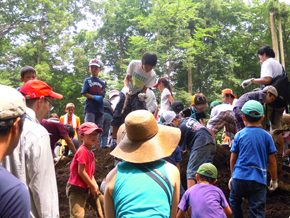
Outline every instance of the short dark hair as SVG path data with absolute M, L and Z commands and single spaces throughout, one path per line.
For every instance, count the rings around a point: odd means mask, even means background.
M 269 46 L 267 45 L 263 45 L 265 46 L 260 47 L 257 53 L 257 57 L 259 55 L 264 55 L 262 54 L 266 53 L 266 56 L 270 57 L 275 58 L 275 53 L 273 49 Z
M 145 52 L 142 57 L 142 65 L 151 65 L 152 67 L 156 66 L 157 62 L 157 55 L 154 53 L 149 52 Z
M 213 184 L 216 179 L 206 176 L 199 174 L 198 173 L 200 181 L 206 181 L 210 183 L 211 184 Z M 209 174 L 212 175 L 212 172 L 210 171 L 207 171 L 205 172 Z
M 50 114 L 48 118 L 55 118 L 59 119 L 59 116 L 55 113 L 51 113 L 53 114 Z
M 34 68 L 30 66 L 27 66 L 23 67 L 20 71 L 21 78 L 24 78 L 24 75 L 29 72 L 33 72 L 36 76 L 36 72 Z
M 242 113 L 245 117 L 248 122 L 250 123 L 254 123 L 258 122 L 261 118 L 262 117 L 253 117 L 243 113 L 242 111 Z M 254 115 L 260 115 L 255 111 L 251 111 L 250 113 Z
M 32 107 L 39 98 L 36 98 L 32 99 L 26 99 L 26 106 L 30 108 Z M 22 93 L 23 95 L 25 94 L 23 93 Z
M 0 120 L 0 135 L 4 135 L 3 136 L 7 134 L 10 130 L 12 126 L 18 117 L 14 118 L 5 120 Z M 19 125 L 20 123 L 20 131 L 22 131 L 23 127 L 24 119 L 25 121 L 26 114 L 24 113 L 23 115 L 19 116 L 20 118 Z
M 66 129 L 70 138 L 74 138 L 75 132 L 74 128 L 70 125 L 69 124 L 65 124 Z

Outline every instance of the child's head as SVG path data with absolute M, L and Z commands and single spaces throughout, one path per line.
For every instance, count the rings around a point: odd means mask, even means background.
M 278 95 L 278 93 L 275 87 L 271 86 L 267 86 L 262 90 L 266 95 L 265 103 L 268 104 L 274 101 Z
M 26 66 L 24 67 L 20 70 L 21 80 L 22 81 L 25 83 L 26 82 L 30 80 L 32 80 L 36 78 L 36 72 L 34 68 L 30 66 Z
M 211 114 L 212 109 L 216 106 L 221 104 L 222 103 L 218 101 L 215 101 L 211 102 L 208 112 L 208 114 Z
M 264 115 L 263 107 L 260 102 L 259 102 L 255 100 L 249 100 L 243 105 L 242 110 L 243 116 L 243 120 L 249 123 L 256 123 L 262 120 L 264 116 L 263 113 Z
M 91 148 L 91 146 L 92 146 L 98 142 L 98 134 L 104 133 L 102 132 L 104 131 L 95 124 L 91 122 L 84 122 L 80 127 L 78 131 L 80 137 L 83 141 L 85 146 Z
M 171 93 L 172 95 L 172 92 L 171 87 L 169 82 L 166 78 L 162 77 L 160 77 L 157 81 L 157 82 L 154 86 L 154 87 L 159 89 L 159 91 L 163 91 L 165 88 L 169 89 L 169 90 Z
M 70 139 L 74 138 L 75 133 L 74 129 L 71 125 L 67 124 L 65 124 L 66 130 L 68 133 Z
M 156 66 L 157 62 L 157 55 L 155 53 L 145 52 L 142 57 L 142 67 L 145 72 L 150 72 L 153 68 L 154 67 Z
M 163 123 L 173 123 L 177 128 L 179 125 L 180 119 L 179 114 L 177 114 L 173 111 L 167 111 L 165 112 L 161 115 L 160 120 Z
M 179 114 L 181 110 L 182 111 L 184 108 L 184 104 L 180 101 L 174 101 L 171 106 L 171 110 L 173 111 L 177 114 Z
M 202 112 L 206 106 L 207 108 L 208 106 L 207 100 L 205 96 L 206 95 L 201 94 L 203 93 L 200 93 L 193 95 L 192 100 L 192 106 L 194 107 L 195 111 L 200 112 Z
M 205 163 L 201 165 L 200 166 L 197 171 L 197 175 L 196 178 L 198 183 L 205 182 L 207 182 L 211 184 L 215 184 L 217 180 L 217 176 L 218 172 L 216 167 L 213 164 L 209 163 Z
M 88 65 L 88 71 L 91 73 L 92 77 L 98 77 L 99 72 L 102 70 L 102 64 L 99 60 L 93 59 L 91 60 L 90 61 Z
M 55 113 L 51 113 L 53 114 L 50 114 L 48 118 L 57 118 L 59 121 L 59 116 Z

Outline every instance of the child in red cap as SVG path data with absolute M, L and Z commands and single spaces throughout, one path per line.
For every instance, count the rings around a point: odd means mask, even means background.
M 104 133 L 102 132 L 104 131 L 95 124 L 90 122 L 86 122 L 81 125 L 78 131 L 80 137 L 83 141 L 83 143 L 77 151 L 74 157 L 70 166 L 70 177 L 67 184 L 66 192 L 69 199 L 70 213 L 71 217 L 85 217 L 85 206 L 87 202 L 89 204 L 97 211 L 96 197 L 99 195 L 99 188 L 93 176 L 95 169 L 95 158 L 94 154 L 91 149 L 93 145 L 97 143 L 98 139 L 98 134 Z

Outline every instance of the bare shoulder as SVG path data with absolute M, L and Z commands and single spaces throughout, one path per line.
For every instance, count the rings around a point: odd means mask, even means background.
M 180 174 L 178 168 L 174 165 L 168 162 L 166 162 L 165 165 L 166 172 L 169 179 L 172 185 L 174 186 L 175 182 L 180 180 Z
M 109 173 L 106 178 L 106 184 L 105 189 L 109 189 L 109 190 L 112 195 L 112 192 L 114 188 L 115 183 L 117 174 L 117 165 L 116 167 L 112 169 Z

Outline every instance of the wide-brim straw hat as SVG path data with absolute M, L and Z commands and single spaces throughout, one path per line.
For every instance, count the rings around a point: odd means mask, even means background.
M 145 110 L 137 110 L 128 114 L 125 120 L 125 124 L 120 127 L 117 134 L 117 145 L 115 149 L 111 152 L 111 155 L 128 162 L 137 163 L 143 163 L 152 162 L 170 156 L 176 148 L 180 140 L 181 132 L 178 128 L 165 126 L 163 125 L 158 125 L 152 113 Z

